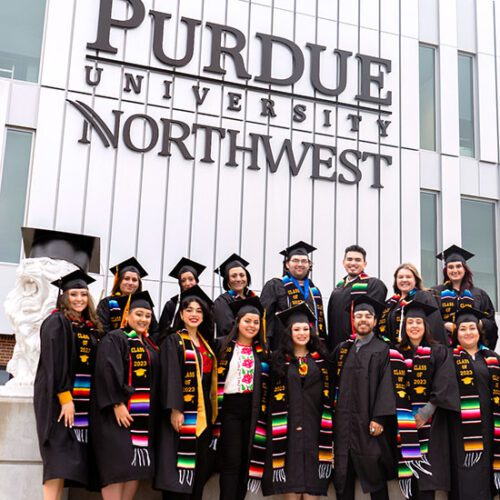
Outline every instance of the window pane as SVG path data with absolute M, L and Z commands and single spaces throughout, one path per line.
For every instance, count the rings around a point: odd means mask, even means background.
M 15 79 L 33 82 L 38 82 L 40 57 L 45 11 L 45 0 L 5 0 L 0 2 L 0 77 L 11 77 L 12 69 Z
M 495 205 L 494 203 L 462 199 L 461 206 L 462 240 L 462 246 L 476 255 L 470 261 L 470 266 L 474 275 L 474 284 L 486 291 L 492 300 L 498 310 L 497 285 L 496 251 L 495 216 Z
M 458 76 L 459 98 L 459 123 L 460 145 L 460 155 L 465 156 L 474 157 L 474 115 L 473 92 L 473 60 L 471 56 L 459 54 L 458 59 Z
M 437 250 L 437 195 L 433 193 L 421 192 L 420 200 L 421 234 L 421 271 L 425 286 L 431 286 L 438 283 L 436 258 Z
M 24 218 L 27 184 L 31 153 L 32 133 L 13 130 L 8 130 L 6 136 L 6 146 L 3 167 L 1 171 L 0 202 L 0 245 L 0 261 L 15 263 L 19 262 L 21 243 L 21 237 L 20 228 L 23 224 Z
M 435 49 L 427 46 L 420 46 L 419 53 L 419 74 L 420 96 L 420 148 L 430 150 L 436 151 L 436 144 L 435 135 L 436 137 L 435 122 L 436 113 L 435 104 Z

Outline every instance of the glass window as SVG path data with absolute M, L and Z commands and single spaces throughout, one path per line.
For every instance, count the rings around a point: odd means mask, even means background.
M 420 148 L 435 151 L 436 147 L 436 86 L 435 63 L 435 49 L 424 45 L 420 45 L 419 50 L 419 77 L 420 99 Z
M 460 146 L 460 155 L 465 156 L 474 157 L 475 153 L 474 142 L 474 105 L 473 100 L 474 96 L 473 91 L 473 59 L 471 55 L 459 54 L 458 59 L 458 80 L 459 102 L 459 124 Z
M 498 309 L 497 280 L 496 241 L 495 220 L 495 203 L 468 199 L 462 199 L 461 208 L 462 247 L 476 255 L 469 262 L 474 275 L 473 279 L 476 286 L 483 289 L 487 292 L 497 309 Z
M 0 261 L 5 262 L 18 263 L 20 258 L 21 242 L 20 228 L 23 224 L 24 220 L 27 185 L 31 155 L 32 133 L 10 129 L 6 133 L 6 144 L 3 165 L 0 171 L 1 175 L 0 194 L 0 235 Z
M 437 194 L 429 192 L 422 191 L 420 195 L 420 210 L 421 232 L 421 271 L 425 286 L 429 287 L 438 283 L 436 255 L 437 251 Z
M 39 75 L 40 55 L 42 42 L 45 12 L 45 0 L 5 0 L 0 2 L 0 77 L 14 77 L 15 79 L 33 82 L 37 82 Z

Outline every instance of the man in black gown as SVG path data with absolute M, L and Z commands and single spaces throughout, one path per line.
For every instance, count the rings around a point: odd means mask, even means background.
M 333 420 L 334 424 L 334 483 L 338 500 L 354 500 L 356 476 L 360 480 L 363 491 L 370 494 L 372 500 L 388 500 L 387 481 L 397 475 L 397 460 L 394 455 L 396 434 L 396 407 L 389 355 L 389 345 L 375 335 L 376 317 L 384 306 L 365 294 L 355 300 L 353 325 L 356 332 L 355 339 L 347 340 L 339 345 L 334 354 L 334 380 L 336 401 Z
M 283 327 L 275 317 L 276 313 L 305 302 L 316 315 L 316 331 L 321 338 L 326 340 L 327 335 L 324 317 L 324 311 L 321 293 L 309 277 L 310 270 L 312 265 L 308 255 L 317 249 L 301 240 L 293 245 L 279 253 L 284 256 L 284 272 L 282 278 L 273 278 L 264 285 L 260 298 L 266 312 L 267 334 L 271 348 L 276 349 L 279 344 L 280 336 L 283 331 Z
M 331 294 L 328 304 L 327 316 L 328 318 L 328 346 L 331 351 L 341 342 L 347 340 L 353 331 L 352 328 L 350 305 L 353 297 L 366 293 L 380 302 L 384 302 L 387 294 L 387 289 L 384 283 L 380 280 L 376 278 L 367 276 L 364 271 L 367 265 L 366 256 L 366 251 L 360 245 L 351 245 L 346 248 L 344 256 L 343 265 L 347 273 L 345 277 L 337 283 Z

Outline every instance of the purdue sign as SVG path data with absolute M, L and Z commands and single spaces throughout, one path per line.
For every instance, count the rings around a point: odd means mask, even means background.
M 305 103 L 309 100 L 315 106 L 323 127 L 331 127 L 332 106 L 350 109 L 346 119 L 350 120 L 351 131 L 358 132 L 363 125 L 363 120 L 375 120 L 380 136 L 386 137 L 390 123 L 392 92 L 384 89 L 385 75 L 391 71 L 391 60 L 338 49 L 333 50 L 334 57 L 325 58 L 327 47 L 313 43 L 307 43 L 302 47 L 283 37 L 256 32 L 253 40 L 247 40 L 244 34 L 234 27 L 183 17 L 179 20 L 183 27 L 178 34 L 185 37 L 183 54 L 174 58 L 172 48 L 165 45 L 165 35 L 174 21 L 169 13 L 152 10 L 148 13 L 152 21 L 153 36 L 150 50 L 158 64 L 153 67 L 145 67 L 112 58 L 117 52 L 110 39 L 111 30 L 133 30 L 149 20 L 142 0 L 125 0 L 130 6 L 127 19 L 115 19 L 112 14 L 114 0 L 101 0 L 96 40 L 87 44 L 87 49 L 99 51 L 98 56 L 88 55 L 87 59 L 95 62 L 95 66 L 85 66 L 86 84 L 95 87 L 99 85 L 107 64 L 119 64 L 129 69 L 124 73 L 125 92 L 141 93 L 144 75 L 133 74 L 134 68 L 165 74 L 165 79 L 158 91 L 167 104 L 172 97 L 172 77 L 197 80 L 192 87 L 193 99 L 197 106 L 202 106 L 211 88 L 202 86 L 197 82 L 223 83 L 225 92 L 223 98 L 226 109 L 236 113 L 242 111 L 242 90 L 249 89 L 255 94 L 262 94 L 254 104 L 259 107 L 261 116 L 271 124 L 277 115 L 273 94 L 301 100 L 291 108 L 291 122 L 304 122 L 312 111 Z M 89 128 L 93 129 L 106 147 L 117 148 L 121 139 L 127 148 L 138 153 L 147 153 L 153 151 L 162 156 L 170 156 L 172 147 L 176 147 L 185 159 L 195 159 L 185 142 L 189 136 L 203 134 L 203 148 L 195 160 L 213 164 L 212 147 L 214 140 L 224 140 L 229 142 L 229 152 L 224 162 L 227 167 L 238 167 L 236 153 L 243 150 L 249 153 L 248 169 L 258 170 L 267 167 L 272 174 L 283 163 L 287 163 L 292 175 L 298 174 L 306 160 L 311 163 L 311 178 L 350 184 L 357 184 L 363 175 L 361 167 L 365 164 L 372 167 L 372 188 L 382 188 L 381 177 L 382 167 L 392 164 L 392 156 L 353 149 L 338 150 L 334 145 L 311 142 L 274 141 L 271 135 L 249 133 L 245 147 L 239 131 L 196 123 L 192 124 L 166 117 L 158 120 L 146 114 L 133 114 L 125 117 L 121 110 L 113 110 L 110 116 L 100 116 L 82 101 L 68 101 L 85 117 L 83 132 L 79 142 L 85 144 L 90 143 Z M 209 30 L 211 43 L 209 52 L 200 75 L 182 74 L 182 68 L 192 61 L 196 39 L 203 29 Z M 241 53 L 247 44 L 256 44 L 260 55 L 260 71 L 256 74 L 250 74 Z M 281 88 L 298 82 L 308 77 L 317 97 L 297 95 Z M 146 142 L 134 140 L 131 130 L 135 123 L 144 123 L 148 131 Z M 223 59 L 234 66 L 237 81 L 219 80 L 226 72 L 222 63 Z M 345 97 L 348 78 L 357 78 L 357 94 Z M 286 65 L 287 71 L 278 75 L 273 72 L 276 67 L 275 56 L 278 46 L 280 50 L 280 65 Z M 358 62 L 358 74 L 349 74 L 347 61 L 354 56 Z M 332 74 L 335 83 L 322 81 L 320 74 Z M 321 69 L 328 60 L 332 66 L 328 73 Z M 338 159 L 337 172 L 332 172 L 336 155 Z M 265 164 L 259 164 L 259 152 L 263 153 Z M 273 85 L 271 90 L 253 83 Z M 307 68 L 304 50 L 309 52 Z M 287 54 L 287 61 L 283 61 L 283 54 Z

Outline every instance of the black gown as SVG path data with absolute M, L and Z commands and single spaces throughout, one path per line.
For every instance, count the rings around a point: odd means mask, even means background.
M 129 428 L 119 426 L 116 421 L 113 405 L 121 403 L 127 404 L 135 389 L 128 384 L 130 357 L 130 351 L 128 339 L 122 330 L 115 330 L 105 335 L 99 345 L 97 352 L 95 375 L 95 390 L 93 391 L 91 409 L 92 443 L 99 471 L 100 482 L 103 487 L 109 484 L 152 478 L 154 470 L 155 414 L 157 402 L 159 371 L 159 354 L 146 340 L 142 343 L 149 353 L 150 363 L 150 403 L 148 452 L 151 462 L 149 466 L 133 466 L 134 452 Z
M 299 376 L 297 360 L 291 361 L 287 371 L 287 378 L 288 418 L 287 451 L 285 461 L 286 482 L 273 482 L 271 431 L 271 415 L 269 410 L 267 427 L 268 441 L 266 457 L 266 463 L 262 485 L 264 495 L 291 493 L 307 493 L 313 495 L 326 495 L 330 478 L 319 479 L 318 441 L 321 424 L 323 383 L 321 373 L 314 360 L 309 355 L 307 359 L 308 373 L 304 379 Z
M 449 491 L 451 486 L 450 479 L 450 455 L 449 426 L 448 422 L 451 417 L 457 417 L 460 410 L 459 394 L 452 354 L 448 347 L 438 344 L 432 346 L 429 366 L 430 372 L 430 396 L 429 401 L 437 407 L 432 417 L 430 430 L 428 460 L 431 465 L 432 476 L 420 472 L 418 480 L 418 491 Z M 413 358 L 415 350 L 400 350 L 406 359 Z
M 60 312 L 55 312 L 45 319 L 41 326 L 40 358 L 34 382 L 34 407 L 39 443 L 43 464 L 43 482 L 52 479 L 63 479 L 83 485 L 89 484 L 89 455 L 88 445 L 77 441 L 74 429 L 65 426 L 63 419 L 57 423 L 61 408 L 57 395 L 64 392 L 72 390 L 74 381 L 76 360 L 75 332 L 70 321 Z M 98 340 L 97 334 L 91 329 L 83 327 L 89 334 L 92 344 L 90 364 L 94 363 L 95 350 Z
M 272 349 L 276 349 L 279 345 L 280 339 L 284 331 L 284 328 L 279 320 L 275 317 L 275 313 L 287 310 L 290 306 L 288 295 L 281 278 L 273 278 L 264 285 L 260 298 L 262 304 L 266 312 L 266 322 L 267 328 L 266 333 Z M 312 311 L 316 312 L 316 304 L 313 296 L 310 292 L 306 302 Z M 323 334 L 318 333 L 321 337 L 326 339 L 327 335 L 326 329 L 326 325 L 323 324 Z M 310 280 L 310 288 L 314 287 L 312 280 Z
M 333 417 L 334 443 L 334 485 L 336 490 L 342 493 L 346 485 L 349 455 L 350 454 L 356 474 L 365 493 L 376 492 L 383 488 L 387 480 L 397 477 L 397 458 L 395 454 L 397 429 L 396 424 L 396 404 L 389 358 L 389 345 L 375 335 L 369 343 L 361 347 L 357 354 L 353 345 L 344 360 L 344 366 L 341 374 L 337 401 Z M 373 420 L 383 425 L 385 431 L 378 437 L 371 436 L 369 432 L 369 423 Z M 337 363 L 340 347 L 344 344 L 340 344 L 334 354 L 334 370 Z
M 177 454 L 179 439 L 179 434 L 173 429 L 170 419 L 171 409 L 177 409 L 182 412 L 184 407 L 183 391 L 184 353 L 178 334 L 174 332 L 164 340 L 160 348 L 161 381 L 160 386 L 160 408 L 158 424 L 158 435 L 156 449 L 156 470 L 154 483 L 155 488 L 168 492 L 191 494 L 194 486 L 189 484 L 185 481 L 182 485 L 179 480 L 179 472 L 177 466 Z M 195 476 L 200 473 L 205 476 L 204 480 L 208 479 L 211 468 L 209 463 L 214 461 L 208 448 L 212 433 L 212 411 L 210 395 L 211 385 L 211 374 L 204 374 L 202 382 L 204 400 L 206 412 L 207 427 L 197 439 L 198 444 L 196 461 Z M 201 366 L 201 357 L 199 352 L 196 348 L 196 353 L 198 357 L 198 362 Z
M 345 279 L 337 284 L 330 296 L 327 309 L 328 329 L 328 346 L 331 352 L 336 348 L 338 344 L 348 339 L 352 332 L 350 313 L 347 309 L 351 305 L 352 298 L 351 294 L 353 285 L 366 281 L 368 285 L 366 293 L 380 302 L 385 302 L 387 291 L 385 284 L 380 280 L 374 277 L 370 277 L 363 279 L 358 276 L 350 282 L 345 284 Z
M 179 295 L 175 295 L 168 300 L 165 305 L 162 311 L 159 322 L 159 326 L 160 338 L 162 339 L 171 333 L 172 333 L 171 329 L 173 325 L 174 318 L 179 300 Z
M 122 318 L 122 311 L 119 305 L 118 298 L 121 296 L 109 296 L 102 299 L 97 305 L 96 312 L 102 325 L 103 331 L 107 333 L 114 330 L 120 329 Z M 149 332 L 151 340 L 156 343 L 159 335 L 159 325 L 153 312 Z M 109 304 L 111 300 L 112 304 Z
M 232 302 L 238 300 L 243 300 L 238 296 L 234 296 L 228 292 L 225 292 L 215 299 L 213 307 L 214 319 L 216 327 L 216 337 L 221 337 L 226 336 L 230 333 L 235 322 L 234 315 L 229 305 Z M 247 289 L 245 294 L 246 298 L 255 295 Z
M 474 300 L 474 308 L 479 310 L 487 314 L 487 317 L 481 319 L 483 326 L 483 333 L 485 341 L 485 345 L 491 350 L 495 350 L 496 345 L 498 338 L 498 326 L 495 320 L 495 309 L 489 296 L 484 290 L 473 286 L 470 290 Z M 438 304 L 440 304 L 440 293 L 446 288 L 451 289 L 451 285 L 442 284 L 431 288 L 435 291 Z M 442 312 L 444 322 L 449 321 Z
M 464 467 L 464 453 L 460 414 L 455 414 L 450 420 L 452 485 L 449 500 L 488 500 L 494 498 L 494 492 L 492 466 L 493 452 L 493 407 L 491 399 L 490 378 L 489 370 L 480 350 L 472 361 L 480 401 L 481 421 L 481 428 L 483 436 L 484 449 L 480 461 L 471 468 Z M 487 355 L 493 355 L 490 350 Z
M 448 338 L 444 327 L 444 323 L 435 296 L 431 291 L 421 290 L 417 290 L 413 298 L 413 299 L 421 303 L 433 306 L 437 308 L 437 310 L 428 315 L 427 318 L 433 337 L 437 342 L 447 346 L 449 345 Z M 387 321 L 386 326 L 383 330 L 380 326 L 378 331 L 393 342 L 398 342 L 396 335 L 398 328 L 399 330 L 401 315 L 401 306 L 398 304 L 394 304 L 387 314 Z M 390 305 L 390 301 L 386 301 L 386 306 Z

